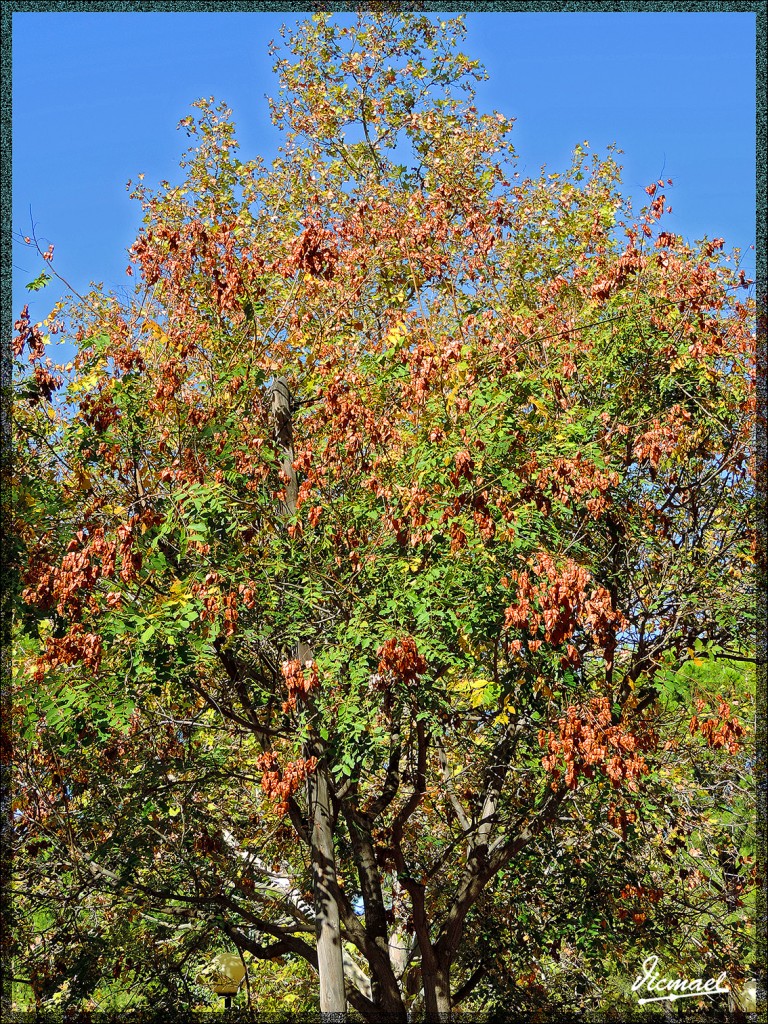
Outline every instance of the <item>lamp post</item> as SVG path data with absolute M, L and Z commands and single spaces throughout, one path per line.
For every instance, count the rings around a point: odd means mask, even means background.
M 224 952 L 216 955 L 210 965 L 202 971 L 198 979 L 199 983 L 207 985 L 215 993 L 224 997 L 226 1010 L 230 1008 L 232 996 L 236 994 L 245 976 L 246 969 L 240 956 L 229 952 Z

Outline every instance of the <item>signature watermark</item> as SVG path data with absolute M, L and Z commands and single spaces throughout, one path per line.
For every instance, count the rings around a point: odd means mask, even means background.
M 718 995 L 729 995 L 730 987 L 726 984 L 727 978 L 726 972 L 721 973 L 718 978 L 702 979 L 670 978 L 662 977 L 658 970 L 658 956 L 653 955 L 646 958 L 642 965 L 643 973 L 638 976 L 632 986 L 632 992 L 646 991 L 651 994 L 637 997 L 640 1005 L 660 1001 L 674 1001 L 687 998 L 711 998 Z

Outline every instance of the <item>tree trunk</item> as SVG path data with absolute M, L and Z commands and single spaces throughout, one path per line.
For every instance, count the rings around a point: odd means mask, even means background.
M 436 979 L 435 990 L 438 1014 L 441 1021 L 445 1021 L 450 1017 L 452 1010 L 452 1005 L 450 985 L 450 969 L 446 967 L 438 972 Z
M 308 778 L 308 791 L 312 825 L 311 840 L 311 851 L 316 919 L 316 932 L 321 1014 L 346 1014 L 343 959 L 339 909 L 333 893 L 336 881 L 331 814 L 326 762 L 320 760 L 316 769 Z
M 275 438 L 282 451 L 281 469 L 285 479 L 285 499 L 283 507 L 288 516 L 295 514 L 298 492 L 298 483 L 293 465 L 294 452 L 293 447 L 292 418 L 292 408 L 290 391 L 286 378 L 280 377 L 275 379 L 272 389 L 272 411 L 275 433 Z
M 337 883 L 333 842 L 332 820 L 327 769 L 322 749 L 306 752 L 318 757 L 317 769 L 308 777 L 307 788 L 311 829 L 311 852 L 316 921 L 316 933 L 321 1015 L 346 1015 L 343 957 L 339 908 L 334 894 Z M 293 465 L 293 442 L 290 389 L 284 377 L 275 379 L 272 392 L 272 411 L 274 420 L 276 439 L 283 453 L 281 468 L 285 479 L 285 511 L 288 516 L 295 514 L 298 489 L 298 483 Z M 301 662 L 311 656 L 311 648 L 300 642 L 297 654 Z
M 379 878 L 379 872 L 371 836 L 370 826 L 362 817 L 346 810 L 353 853 L 357 866 L 365 910 L 365 927 L 368 944 L 367 955 L 371 976 L 371 999 L 387 1020 L 407 1022 L 407 1015 L 391 960 L 384 903 Z
M 425 1010 L 426 1021 L 430 1024 L 446 1024 L 450 1019 L 452 1011 L 449 968 L 436 965 L 427 967 L 422 958 L 422 978 L 424 990 Z

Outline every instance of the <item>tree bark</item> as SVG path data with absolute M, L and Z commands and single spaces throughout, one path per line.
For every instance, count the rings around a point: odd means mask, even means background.
M 277 377 L 272 385 L 272 412 L 276 441 L 282 452 L 281 470 L 285 478 L 285 499 L 283 505 L 286 515 L 293 515 L 296 510 L 298 491 L 298 483 L 293 464 L 294 453 L 293 448 L 292 413 L 292 405 L 289 385 L 284 377 Z
M 390 957 L 385 908 L 376 858 L 371 833 L 370 817 L 344 806 L 353 852 L 358 871 L 365 911 L 366 954 L 371 972 L 372 1001 L 388 1019 L 407 1021 L 407 1015 Z
M 321 1014 L 346 1014 L 343 957 L 339 908 L 333 894 L 336 878 L 330 801 L 326 766 L 324 760 L 319 760 L 316 770 L 308 777 L 308 793 L 312 825 L 311 838 L 311 852 L 316 919 L 316 933 Z
M 317 769 L 307 779 L 307 789 L 311 830 L 310 841 L 316 921 L 316 935 L 321 1015 L 346 1015 L 343 955 L 339 909 L 334 893 L 337 886 L 327 763 L 318 744 L 318 749 L 309 750 L 308 754 L 318 757 Z M 285 481 L 285 511 L 288 516 L 295 514 L 299 484 L 293 464 L 292 408 L 290 390 L 286 379 L 281 377 L 275 380 L 272 391 L 272 408 L 277 442 L 283 453 L 281 468 Z M 298 658 L 302 662 L 311 655 L 311 649 L 304 644 L 299 644 Z
M 450 969 L 448 965 L 440 963 L 432 956 L 424 957 L 422 952 L 422 977 L 425 1007 L 425 1016 L 427 1024 L 446 1024 L 450 1019 L 452 1008 L 450 985 Z
M 450 985 L 450 969 L 448 965 L 440 967 L 435 977 L 435 992 L 438 1017 L 438 1021 L 445 1021 L 449 1019 L 452 1011 L 452 1003 Z

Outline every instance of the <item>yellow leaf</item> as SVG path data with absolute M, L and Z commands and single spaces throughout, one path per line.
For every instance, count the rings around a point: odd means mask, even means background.
M 402 339 L 405 333 L 405 326 L 402 321 L 397 323 L 390 329 L 385 338 L 385 343 L 389 346 L 397 345 Z
M 473 689 L 479 689 L 484 690 L 493 683 L 491 679 L 480 677 L 472 680 L 471 685 Z
M 180 345 L 172 341 L 159 325 L 155 321 L 148 320 L 147 323 L 153 335 L 160 344 L 166 347 L 177 351 L 180 349 Z
M 507 695 L 504 699 L 503 709 L 496 717 L 494 720 L 494 724 L 507 724 L 510 719 L 510 715 L 515 714 L 516 710 L 510 701 L 510 697 Z
M 77 393 L 88 390 L 94 386 L 102 378 L 102 372 L 106 364 L 106 360 L 102 359 L 96 365 L 92 371 L 69 385 L 68 389 L 70 393 Z

